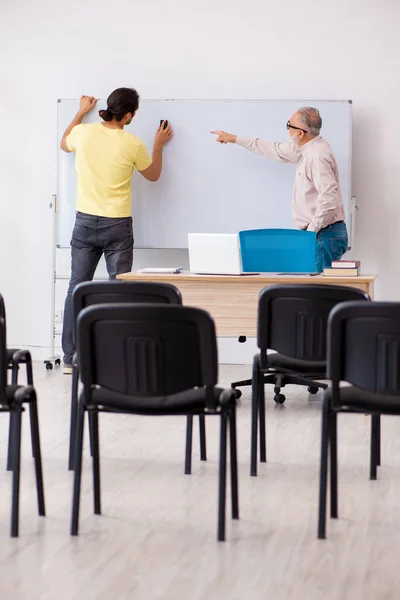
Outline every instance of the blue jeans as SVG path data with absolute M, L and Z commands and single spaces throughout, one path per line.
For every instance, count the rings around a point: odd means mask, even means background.
M 62 345 L 64 357 L 64 363 L 71 364 L 75 349 L 73 334 L 73 313 L 72 296 L 75 286 L 82 282 L 92 280 L 98 264 L 103 253 L 105 257 L 107 269 L 110 280 L 115 279 L 117 275 L 131 271 L 133 262 L 133 239 L 132 218 L 110 218 L 91 215 L 77 212 L 71 243 L 71 276 L 64 308 L 62 339 Z
M 316 254 L 315 271 L 319 273 L 323 271 L 324 268 L 330 268 L 333 260 L 340 260 L 348 248 L 348 235 L 345 222 L 337 222 L 322 229 L 317 233 L 316 240 Z

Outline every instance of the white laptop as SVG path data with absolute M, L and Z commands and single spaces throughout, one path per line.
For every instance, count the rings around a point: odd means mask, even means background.
M 195 233 L 188 233 L 189 262 L 189 268 L 192 273 L 201 274 L 240 275 L 246 275 L 251 273 L 243 273 L 239 239 L 239 234 Z

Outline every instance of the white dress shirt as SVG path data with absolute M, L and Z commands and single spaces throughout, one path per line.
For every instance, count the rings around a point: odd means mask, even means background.
M 338 221 L 346 220 L 339 180 L 338 166 L 330 145 L 320 135 L 314 138 L 301 147 L 299 147 L 293 143 L 281 143 L 261 140 L 257 138 L 251 139 L 238 136 L 236 143 L 250 151 L 281 162 L 296 164 L 296 175 L 293 192 L 292 208 L 294 221 L 299 228 L 317 232 L 321 229 Z

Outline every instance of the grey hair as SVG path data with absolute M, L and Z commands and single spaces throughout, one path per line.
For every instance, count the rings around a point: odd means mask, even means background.
M 309 134 L 315 136 L 319 135 L 320 131 L 322 127 L 322 120 L 318 109 L 311 107 L 302 107 L 297 111 L 298 119 L 302 123 Z

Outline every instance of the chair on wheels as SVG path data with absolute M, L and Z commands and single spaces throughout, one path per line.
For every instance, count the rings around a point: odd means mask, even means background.
M 6 348 L 7 369 L 11 371 L 11 385 L 18 385 L 18 377 L 20 365 L 26 365 L 26 378 L 28 386 L 33 386 L 33 377 L 32 360 L 30 352 L 27 350 L 12 348 Z M 12 459 L 11 452 L 12 454 L 11 433 L 11 415 L 10 415 L 9 438 L 8 447 L 7 470 L 12 470 Z M 6 316 L 5 303 L 2 295 L 0 293 L 0 318 L 3 318 L 5 327 L 6 327 Z M 32 456 L 34 451 L 32 442 Z
M 188 307 L 136 303 L 132 304 L 111 304 L 92 306 L 80 311 L 77 322 L 78 359 L 84 389 L 79 400 L 76 442 L 76 456 L 71 531 L 72 535 L 78 535 L 84 420 L 86 411 L 91 422 L 93 451 L 94 512 L 101 515 L 98 419 L 99 413 L 118 413 L 155 416 L 166 415 L 218 415 L 221 423 L 218 526 L 218 540 L 224 541 L 225 535 L 227 426 L 230 431 L 230 452 L 232 507 L 232 518 L 239 519 L 237 467 L 236 430 L 236 399 L 234 391 L 217 387 L 218 369 L 216 338 L 214 323 L 209 314 L 202 310 Z
M 76 321 L 81 310 L 88 306 L 109 303 L 153 303 L 182 305 L 182 300 L 180 292 L 174 285 L 152 282 L 134 282 L 107 281 L 95 282 L 83 282 L 76 287 L 73 294 L 73 311 L 74 315 L 73 328 L 73 334 L 75 339 Z M 79 373 L 79 366 L 76 353 L 73 360 L 73 368 L 71 402 L 69 456 L 68 469 L 73 471 L 74 465 L 75 436 L 77 412 Z M 193 416 L 187 416 L 187 442 L 185 464 L 185 473 L 190 473 L 191 469 L 192 443 Z M 204 415 L 200 415 L 200 450 L 201 460 L 206 460 L 206 444 L 205 421 Z
M 315 272 L 316 232 L 291 229 L 272 228 L 268 229 L 245 230 L 239 232 L 239 236 L 242 261 L 243 272 L 259 272 L 311 273 Z
M 18 537 L 19 531 L 19 512 L 20 478 L 21 436 L 22 414 L 24 410 L 24 404 L 29 404 L 32 436 L 32 442 L 34 453 L 39 516 L 45 516 L 45 507 L 43 481 L 40 443 L 36 391 L 32 386 L 23 386 L 15 384 L 7 385 L 8 354 L 6 347 L 6 326 L 4 318 L 0 317 L 0 413 L 10 413 L 10 442 L 12 450 L 10 454 L 12 463 L 10 468 L 13 472 L 12 495 L 11 536 Z
M 314 232 L 291 229 L 272 228 L 268 229 L 245 230 L 239 232 L 243 272 L 252 272 L 277 273 L 281 272 L 297 274 L 315 272 L 316 233 Z M 234 389 L 251 385 L 251 378 L 233 383 Z M 310 393 L 315 393 L 319 390 L 315 386 L 311 386 Z M 246 336 L 240 336 L 239 341 L 246 341 Z M 242 392 L 237 389 L 237 397 L 241 398 Z
M 326 535 L 326 506 L 328 463 L 328 453 L 330 449 L 330 493 L 331 499 L 330 512 L 331 518 L 338 518 L 337 426 L 337 414 L 341 412 L 350 413 L 369 413 L 371 417 L 370 477 L 374 481 L 377 477 L 377 467 L 381 464 L 380 448 L 381 440 L 380 423 L 381 415 L 400 415 L 400 303 L 380 302 L 367 303 L 352 302 L 335 307 L 328 320 L 327 374 L 331 382 L 330 387 L 325 391 L 322 414 L 321 456 L 320 477 L 318 538 L 323 539 Z M 340 385 L 344 382 L 351 385 Z
M 319 381 L 326 379 L 326 351 L 327 323 L 330 312 L 339 302 L 354 301 L 369 301 L 369 296 L 364 292 L 356 288 L 319 284 L 303 284 L 299 285 L 273 285 L 261 291 L 258 306 L 258 321 L 257 342 L 260 352 L 254 357 L 253 366 L 252 390 L 251 471 L 252 476 L 257 475 L 257 455 L 258 423 L 259 419 L 260 453 L 260 462 L 266 462 L 265 417 L 265 394 L 264 387 L 266 383 L 274 385 L 275 402 L 282 404 L 286 399 L 280 390 L 288 383 L 307 387 L 310 393 L 315 393 L 320 389 L 325 389 L 328 385 Z M 231 387 L 239 385 L 243 382 L 234 382 Z M 267 350 L 274 350 L 275 354 L 269 354 Z

